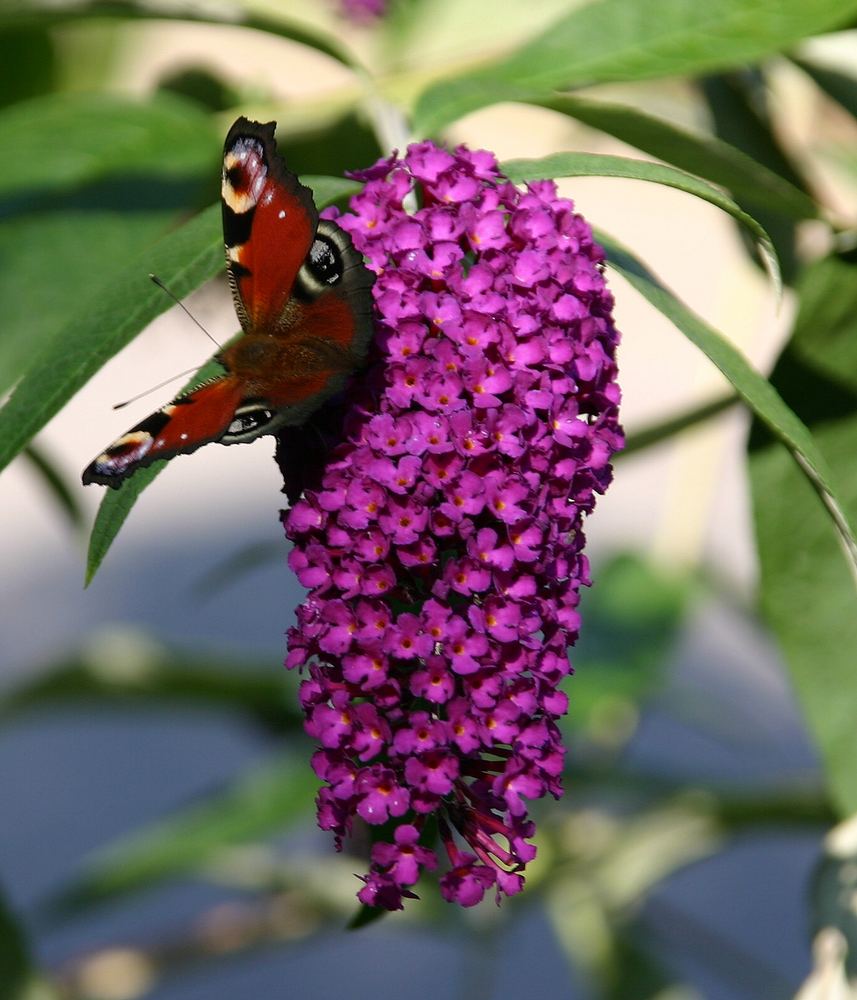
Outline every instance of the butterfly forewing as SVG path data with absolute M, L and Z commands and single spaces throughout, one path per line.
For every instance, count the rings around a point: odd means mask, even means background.
M 228 272 L 243 329 L 274 333 L 282 322 L 298 271 L 312 249 L 319 217 L 310 191 L 288 170 L 277 152 L 274 137 L 275 123 L 259 124 L 240 117 L 230 129 L 225 142 L 222 175 L 222 213 Z

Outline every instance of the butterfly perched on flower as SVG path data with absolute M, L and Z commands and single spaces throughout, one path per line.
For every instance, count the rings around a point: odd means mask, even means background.
M 259 124 L 242 117 L 234 123 L 225 139 L 221 195 L 227 272 L 243 334 L 216 355 L 225 372 L 180 396 L 136 425 L 107 447 L 83 472 L 82 482 L 116 487 L 136 470 L 155 461 L 189 453 L 208 443 L 237 444 L 301 423 L 339 390 L 364 361 L 373 330 L 371 285 L 374 279 L 347 233 L 332 221 L 320 220 L 311 192 L 286 166 L 273 140 L 276 123 Z

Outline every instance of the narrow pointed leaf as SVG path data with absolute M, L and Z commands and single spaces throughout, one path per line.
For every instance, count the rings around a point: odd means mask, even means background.
M 638 80 L 680 75 L 693 75 L 740 67 L 795 45 L 802 38 L 845 26 L 857 12 L 857 0 L 709 0 L 705 4 L 676 0 L 595 0 L 576 7 L 545 31 L 504 58 L 466 74 L 429 87 L 418 100 L 415 111 L 415 132 L 428 135 L 474 110 L 503 100 L 520 99 L 510 95 L 515 89 L 546 97 L 551 91 L 601 82 Z
M 728 195 L 697 177 L 667 165 L 612 155 L 585 153 L 558 153 L 536 160 L 513 160 L 502 164 L 502 169 L 511 180 L 518 182 L 529 180 L 575 176 L 596 176 L 619 177 L 663 184 L 699 197 L 728 213 L 752 234 L 764 259 L 778 297 L 781 293 L 782 285 L 777 258 L 770 238 L 762 226 L 751 216 L 740 208 Z
M 199 176 L 201 172 L 218 168 L 219 142 L 210 117 L 189 101 L 163 93 L 141 102 L 109 94 L 50 94 L 0 109 L 0 133 L 14 137 L 14 155 L 0 158 L 0 200 L 25 193 L 44 195 L 102 181 L 109 177 L 150 177 L 152 185 L 163 185 L 176 178 Z
M 91 295 L 72 313 L 58 336 L 43 344 L 9 400 L 0 412 L 0 470 L 4 467 L 95 372 L 145 326 L 170 306 L 170 301 L 147 279 L 150 272 L 158 273 L 181 298 L 222 268 L 220 236 L 219 206 L 213 206 L 171 235 L 139 254 L 107 286 L 94 281 Z M 72 353 L 67 349 L 70 342 L 76 346 Z
M 535 102 L 542 106 L 567 115 L 593 128 L 600 130 L 672 165 L 729 189 L 735 199 L 761 205 L 797 220 L 817 217 L 818 206 L 805 192 L 736 147 L 713 136 L 687 130 L 629 106 L 600 101 L 591 101 L 567 93 Z
M 835 529 L 851 573 L 857 574 L 857 542 L 848 517 L 832 481 L 827 462 L 808 429 L 771 384 L 751 366 L 741 353 L 718 332 L 709 326 L 675 297 L 637 258 L 610 238 L 600 233 L 596 236 L 607 251 L 609 263 L 637 289 L 706 355 L 724 375 L 754 414 L 790 452 L 794 460 L 821 500 Z

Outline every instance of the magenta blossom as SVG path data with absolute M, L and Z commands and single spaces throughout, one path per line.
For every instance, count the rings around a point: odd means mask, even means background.
M 313 484 L 285 516 L 293 569 L 310 592 L 289 632 L 288 666 L 307 671 L 300 690 L 307 731 L 319 746 L 312 765 L 324 784 L 318 796 L 318 823 L 342 842 L 357 818 L 380 829 L 358 897 L 369 905 L 400 909 L 421 873 L 439 867 L 438 843 L 449 861 L 439 883 L 445 900 L 475 906 L 492 887 L 498 898 L 521 891 L 525 866 L 535 856 L 527 803 L 548 794 L 560 796 L 564 753 L 557 722 L 568 706 L 559 682 L 571 671 L 566 650 L 577 639 L 579 588 L 590 583 L 581 524 L 611 480 L 610 456 L 621 446 L 612 299 L 603 279 L 603 255 L 587 224 L 549 182 L 532 183 L 522 192 L 501 175 L 492 154 L 459 148 L 452 153 L 425 141 L 363 173 L 365 187 L 339 219 L 377 276 L 374 287 L 377 332 L 373 365 L 349 398 L 345 429 Z
M 341 15 L 348 20 L 356 24 L 368 25 L 383 18 L 387 12 L 387 0 L 339 0 L 338 6 Z

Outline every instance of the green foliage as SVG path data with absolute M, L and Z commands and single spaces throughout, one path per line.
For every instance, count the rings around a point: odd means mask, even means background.
M 576 176 L 598 176 L 627 178 L 663 184 L 693 195 L 717 206 L 742 224 L 754 237 L 765 260 L 778 294 L 781 290 L 781 279 L 776 255 L 770 237 L 754 218 L 741 210 L 733 200 L 717 189 L 696 177 L 670 166 L 604 154 L 559 153 L 537 160 L 516 160 L 503 164 L 503 170 L 511 180 L 519 182 L 549 178 Z
M 611 81 L 637 81 L 683 74 L 694 75 L 739 67 L 791 46 L 805 36 L 843 27 L 857 12 L 856 0 L 717 0 L 701 4 L 672 0 L 600 0 L 577 6 L 543 33 L 500 61 L 434 85 L 421 95 L 414 110 L 417 131 L 429 135 L 475 109 L 501 101 L 548 95 L 552 91 Z
M 857 811 L 857 774 L 853 765 L 857 751 L 857 691 L 854 684 L 854 650 L 857 646 L 857 597 L 853 576 L 842 558 L 841 547 L 826 528 L 824 513 L 799 471 L 757 426 L 751 444 L 750 464 L 761 575 L 761 605 L 779 641 L 809 727 L 825 759 L 831 790 L 843 816 Z M 772 373 L 772 383 L 809 428 L 826 462 L 837 471 L 837 493 L 845 515 L 857 519 L 857 476 L 852 456 L 857 433 L 857 267 L 853 258 L 825 258 L 806 270 L 800 285 L 801 304 L 790 341 Z
M 839 536 L 847 560 L 853 570 L 857 568 L 857 546 L 847 513 L 832 482 L 827 461 L 807 427 L 786 403 L 773 385 L 754 370 L 736 348 L 682 304 L 637 260 L 626 250 L 602 235 L 601 241 L 607 250 L 610 262 L 623 276 L 676 325 L 720 370 L 752 411 L 790 451 L 798 468 L 818 495 Z
M 575 652 L 569 729 L 578 751 L 566 768 L 575 808 L 547 819 L 528 895 L 541 896 L 563 949 L 587 971 L 599 1000 L 688 996 L 647 931 L 643 901 L 668 874 L 718 849 L 726 836 L 767 824 L 816 826 L 857 811 L 857 691 L 852 670 L 857 639 L 857 474 L 857 254 L 814 258 L 800 227 L 809 222 L 819 245 L 850 246 L 816 187 L 811 152 L 794 150 L 777 101 L 769 99 L 769 57 L 789 58 L 839 114 L 857 118 L 857 78 L 804 58 L 802 39 L 854 23 L 857 0 L 553 0 L 537 11 L 510 4 L 508 19 L 487 0 L 469 5 L 399 0 L 388 25 L 347 32 L 309 2 L 257 8 L 143 0 L 25 0 L 0 5 L 0 124 L 12 154 L 0 161 L 0 469 L 21 454 L 69 524 L 81 522 L 79 495 L 35 437 L 99 368 L 171 304 L 147 279 L 154 271 L 181 297 L 223 271 L 218 195 L 222 132 L 236 113 L 280 118 L 281 143 L 320 207 L 348 198 L 360 185 L 338 176 L 404 144 L 453 126 L 466 137 L 465 113 L 507 100 L 535 105 L 618 139 L 659 162 L 573 150 L 503 164 L 512 181 L 578 176 L 631 178 L 668 185 L 719 207 L 737 224 L 749 252 L 799 304 L 795 325 L 769 380 L 753 368 L 723 334 L 706 323 L 628 250 L 601 234 L 610 264 L 720 370 L 726 381 L 721 395 L 630 434 L 630 453 L 663 441 L 740 403 L 754 416 L 749 458 L 760 566 L 759 605 L 780 645 L 801 711 L 823 758 L 825 787 L 741 791 L 712 787 L 688 794 L 682 782 L 626 770 L 621 756 L 641 712 L 660 697 L 671 655 L 700 587 L 698 572 L 665 572 L 630 554 L 602 562 L 584 602 L 584 638 Z M 224 712 L 291 751 L 101 852 L 51 900 L 69 918 L 184 875 L 239 885 L 248 865 L 263 896 L 301 885 L 316 923 L 325 894 L 301 867 L 269 850 L 254 869 L 254 847 L 311 816 L 315 781 L 308 765 L 294 682 L 275 665 L 155 648 L 128 634 L 117 644 L 71 653 L 0 695 L 0 723 L 69 706 L 191 706 Z M 118 95 L 106 81 L 92 94 L 99 70 L 74 53 L 87 32 L 109 32 L 111 54 L 134 23 L 170 31 L 174 22 L 226 25 L 315 49 L 351 75 L 312 104 L 282 108 L 253 75 L 228 80 L 208 65 L 178 66 L 137 100 Z M 96 573 L 140 493 L 166 466 L 158 462 L 104 495 L 88 542 L 87 581 Z M 827 856 L 816 877 L 816 926 L 837 927 L 854 946 L 852 853 Z M 0 901 L 0 1000 L 33 1000 L 51 995 L 31 967 L 21 927 Z M 693 130 L 635 108 L 635 83 L 659 80 L 695 100 Z M 267 557 L 261 548 L 224 561 L 199 589 L 212 589 Z M 564 92 L 606 82 L 623 83 L 625 103 Z M 455 25 L 485 24 L 484 46 L 464 45 Z M 361 928 L 379 916 L 364 907 L 350 925 Z M 437 21 L 449 34 L 447 47 L 429 38 Z M 598 836 L 588 841 L 576 828 L 594 819 Z M 211 361 L 187 385 L 218 370 Z M 63 996 L 83 1000 L 66 981 Z
M 0 895 L 0 1000 L 25 1000 L 25 989 L 30 978 L 30 962 L 23 932 L 12 913 L 8 908 L 4 898 Z

